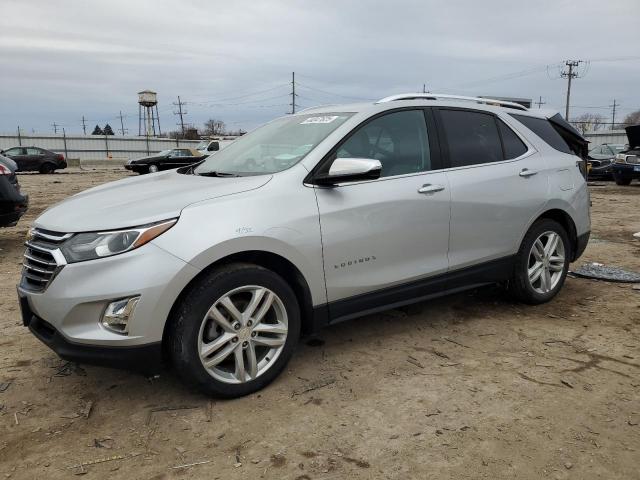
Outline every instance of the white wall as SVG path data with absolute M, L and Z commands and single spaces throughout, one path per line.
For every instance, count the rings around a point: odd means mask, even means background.
M 604 143 L 613 144 L 627 144 L 628 140 L 626 135 L 625 130 L 602 130 L 604 131 L 592 132 L 588 132 L 584 134 L 585 138 L 590 142 L 590 148 L 599 145 L 606 144 Z
M 198 144 L 200 140 L 180 140 L 161 138 L 130 136 L 108 136 L 78 135 L 62 137 L 64 135 L 36 135 L 0 135 L 0 151 L 17 146 L 35 146 L 43 148 L 59 153 L 65 154 L 65 157 L 86 160 L 103 160 L 108 158 L 127 159 L 140 158 L 164 150 L 178 147 L 193 148 Z M 66 142 L 66 154 L 65 151 L 65 140 Z

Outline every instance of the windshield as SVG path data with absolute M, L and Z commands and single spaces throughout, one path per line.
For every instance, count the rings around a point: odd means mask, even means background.
M 164 150 L 159 152 L 156 156 L 165 156 L 169 155 L 170 151 L 171 152 L 173 151 L 170 149 L 168 150 Z
M 275 173 L 291 167 L 302 159 L 333 131 L 347 120 L 353 113 L 337 113 L 298 115 L 279 118 L 236 140 L 231 144 L 208 159 L 194 169 L 194 174 L 203 175 L 213 172 L 221 174 L 252 175 Z

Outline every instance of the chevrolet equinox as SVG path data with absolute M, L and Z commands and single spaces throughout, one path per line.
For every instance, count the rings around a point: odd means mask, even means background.
M 391 96 L 373 103 L 318 107 L 273 120 L 196 165 L 113 182 L 74 195 L 44 212 L 30 230 L 18 292 L 25 327 L 64 359 L 154 373 L 166 362 L 188 383 L 209 394 L 232 398 L 256 391 L 275 379 L 290 359 L 300 336 L 343 320 L 487 284 L 501 283 L 523 303 L 538 304 L 551 300 L 563 286 L 569 265 L 583 253 L 590 234 L 589 195 L 584 178 L 587 142 L 558 115 L 499 100 L 432 94 L 408 94 Z

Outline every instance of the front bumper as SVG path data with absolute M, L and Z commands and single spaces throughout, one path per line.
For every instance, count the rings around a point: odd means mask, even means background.
M 64 358 L 125 368 L 131 362 L 137 362 L 138 356 L 153 353 L 160 348 L 166 321 L 179 294 L 199 270 L 151 243 L 127 253 L 101 259 L 64 265 L 41 293 L 28 290 L 26 283 L 18 286 L 18 293 L 24 314 L 23 320 L 37 337 Z M 101 319 L 109 302 L 139 294 L 140 299 L 129 321 L 129 334 L 114 333 L 102 326 Z
M 50 324 L 37 316 L 31 311 L 27 298 L 21 295 L 20 300 L 23 322 L 35 336 L 62 358 L 69 361 L 135 371 L 148 375 L 159 373 L 162 368 L 162 349 L 161 342 L 157 342 L 146 345 L 127 347 L 116 347 L 88 345 L 73 343 L 68 340 Z
M 635 179 L 640 178 L 640 165 L 626 164 L 620 164 L 616 163 L 613 167 L 613 171 L 614 175 L 624 178 L 631 178 Z

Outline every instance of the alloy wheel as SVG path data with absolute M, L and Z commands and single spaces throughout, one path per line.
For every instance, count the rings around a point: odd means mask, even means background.
M 547 231 L 540 235 L 533 244 L 530 251 L 528 261 L 528 276 L 529 282 L 534 291 L 543 294 L 547 294 L 557 286 L 563 275 L 565 267 L 565 250 L 564 243 L 561 236 L 555 232 L 551 231 Z
M 227 292 L 210 307 L 202 322 L 198 336 L 198 353 L 203 366 L 210 375 L 221 382 L 234 384 L 244 383 L 255 379 L 268 370 L 276 361 L 283 349 L 287 338 L 288 328 L 288 320 L 286 310 L 282 301 L 273 291 L 261 286 L 247 285 Z

